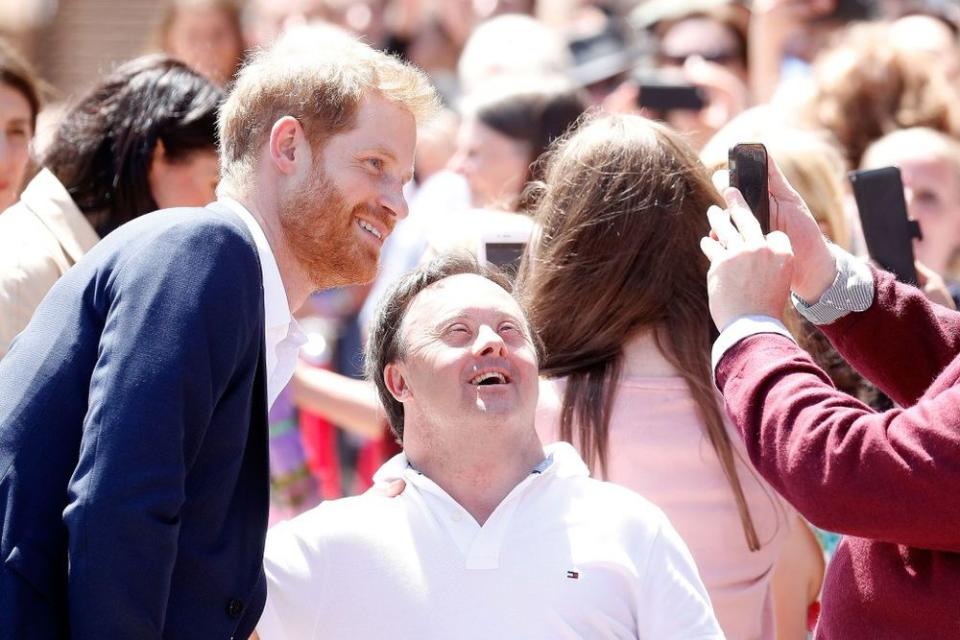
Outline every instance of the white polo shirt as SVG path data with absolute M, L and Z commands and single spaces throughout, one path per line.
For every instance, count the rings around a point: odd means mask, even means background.
M 393 458 L 378 471 L 377 478 L 403 477 L 408 487 L 397 499 L 368 495 L 327 502 L 291 521 L 278 524 L 268 534 L 265 562 L 269 596 L 257 630 L 262 640 L 349 639 L 541 639 L 585 638 L 714 639 L 723 637 L 690 553 L 661 511 L 641 497 L 619 486 L 592 480 L 575 450 L 565 442 L 546 447 L 547 459 L 505 498 L 482 527 L 435 483 L 410 467 L 403 453 Z

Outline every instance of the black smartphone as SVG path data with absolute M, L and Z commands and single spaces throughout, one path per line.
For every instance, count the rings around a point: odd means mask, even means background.
M 769 199 L 767 166 L 768 162 L 767 152 L 765 146 L 759 143 L 743 143 L 731 147 L 728 154 L 729 184 L 740 191 L 752 212 L 758 221 L 764 234 L 770 233 Z
M 700 111 L 706 104 L 706 99 L 702 89 L 694 85 L 655 75 L 644 74 L 633 77 L 638 89 L 637 106 L 662 114 L 676 110 Z
M 918 223 L 909 219 L 904 195 L 904 191 L 899 168 L 890 166 L 876 169 L 849 172 L 848 176 L 851 182 L 869 254 L 871 258 L 883 268 L 893 273 L 900 282 L 916 285 L 918 281 L 914 263 L 912 239 L 921 237 Z

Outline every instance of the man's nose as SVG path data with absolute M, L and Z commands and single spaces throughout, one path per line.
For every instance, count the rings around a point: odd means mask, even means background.
M 405 197 L 403 193 L 403 184 L 398 181 L 395 185 L 384 191 L 381 195 L 379 202 L 380 206 L 389 211 L 395 217 L 399 220 L 405 219 L 408 215 L 408 205 Z
M 501 356 L 505 355 L 505 344 L 501 336 L 491 327 L 484 325 L 479 329 L 475 343 L 474 351 L 476 355 L 489 356 Z

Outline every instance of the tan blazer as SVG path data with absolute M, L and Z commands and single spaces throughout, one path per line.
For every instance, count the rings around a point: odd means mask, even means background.
M 80 259 L 100 238 L 74 203 L 64 187 L 50 171 L 44 169 L 29 183 L 18 202 L 0 214 L 0 357 L 6 354 L 12 340 L 28 323 L 35 309 L 56 280 Z

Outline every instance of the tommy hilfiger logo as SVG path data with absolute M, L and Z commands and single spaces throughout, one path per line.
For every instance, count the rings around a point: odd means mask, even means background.
M 579 579 L 580 575 L 578 571 L 575 571 L 571 570 L 566 572 L 566 577 L 572 579 L 576 580 Z

